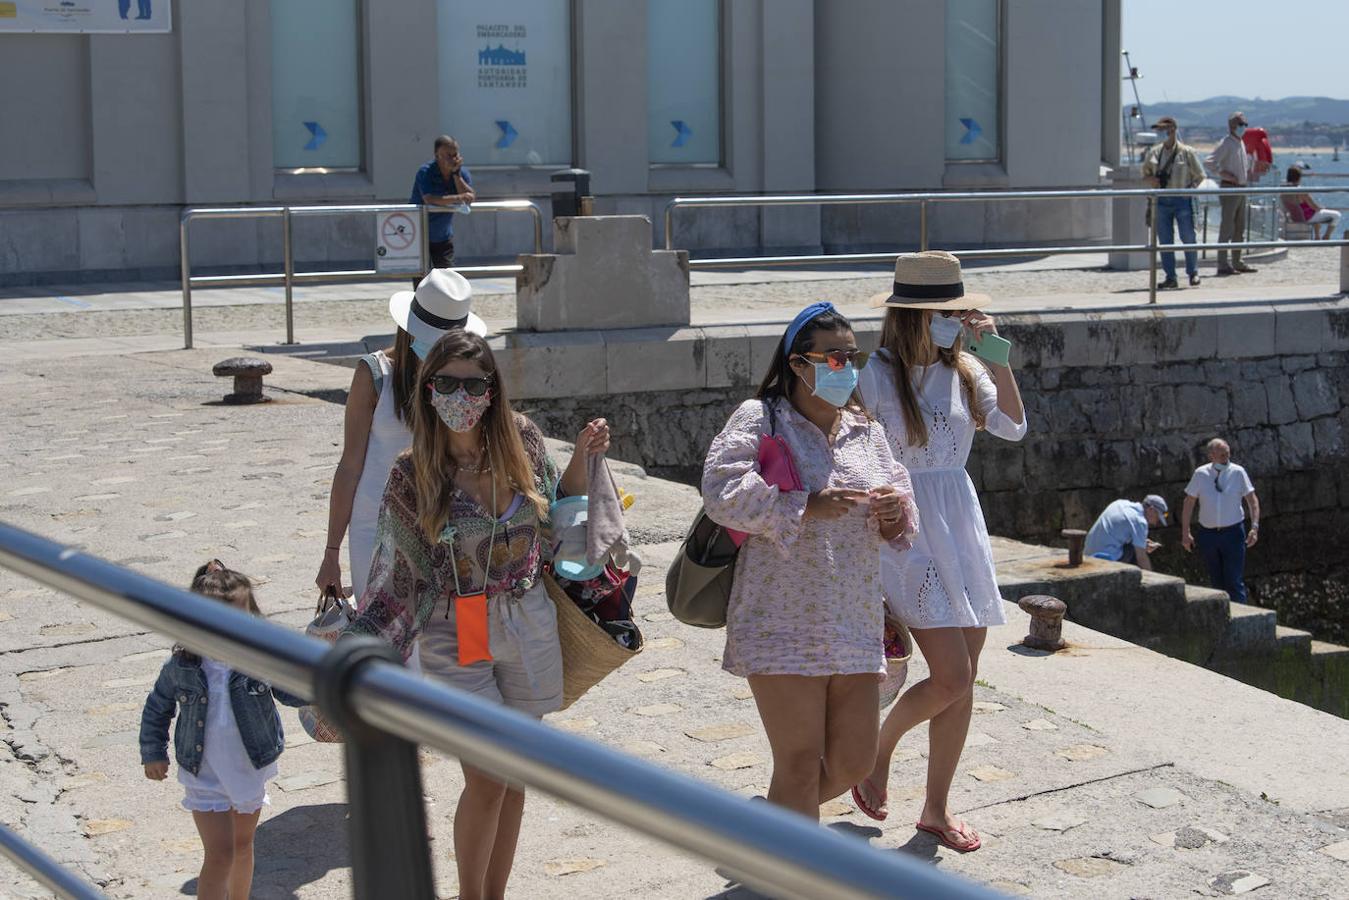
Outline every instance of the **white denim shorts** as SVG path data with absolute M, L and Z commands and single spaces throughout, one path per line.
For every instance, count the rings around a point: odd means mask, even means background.
M 561 709 L 563 688 L 562 662 L 555 608 L 543 585 L 539 582 L 519 599 L 509 596 L 488 598 L 488 626 L 491 660 L 460 666 L 458 660 L 458 644 L 453 599 L 440 600 L 418 639 L 417 648 L 423 673 L 459 688 L 535 716 L 541 716 Z

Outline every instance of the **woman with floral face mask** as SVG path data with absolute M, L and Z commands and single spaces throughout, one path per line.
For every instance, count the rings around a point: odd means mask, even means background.
M 463 330 L 446 333 L 429 351 L 420 369 L 413 411 L 413 446 L 392 467 L 380 512 L 374 561 L 352 632 L 378 634 L 391 642 L 407 658 L 416 644 L 425 674 L 537 717 L 561 708 L 562 672 L 555 608 L 540 582 L 550 496 L 559 480 L 563 494 L 586 493 L 586 457 L 608 449 L 609 429 L 603 418 L 588 424 L 578 438 L 571 464 L 561 476 L 546 453 L 542 433 L 528 418 L 512 412 L 505 386 L 486 340 Z M 454 840 L 461 898 L 504 897 L 522 817 L 524 793 L 464 764 L 465 786 L 455 814 Z
M 878 564 L 882 543 L 904 549 L 918 526 L 907 471 L 895 462 L 882 427 L 864 411 L 855 392 L 859 367 L 865 363 L 849 322 L 826 303 L 817 303 L 799 314 L 783 336 L 757 398 L 741 405 L 712 444 L 704 468 L 702 491 L 707 514 L 718 524 L 749 535 L 740 549 L 727 614 L 727 638 L 722 668 L 748 679 L 773 753 L 773 774 L 767 800 L 818 820 L 819 804 L 842 794 L 870 770 L 877 746 L 877 712 L 880 680 L 885 671 L 883 644 L 884 616 Z M 792 491 L 768 483 L 758 466 L 760 446 L 769 434 L 786 440 L 802 490 Z

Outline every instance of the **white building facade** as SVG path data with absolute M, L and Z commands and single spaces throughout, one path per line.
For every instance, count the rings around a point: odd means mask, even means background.
M 0 150 L 0 283 L 176 277 L 179 217 L 191 205 L 403 202 L 438 133 L 457 137 L 480 198 L 531 197 L 547 207 L 551 172 L 574 165 L 591 171 L 597 212 L 648 214 L 659 244 L 663 204 L 674 195 L 1094 187 L 1118 160 L 1120 0 L 249 0 L 228 3 L 155 0 L 154 30 L 34 33 L 0 25 Z M 692 210 L 678 215 L 674 244 L 698 253 L 828 252 L 912 246 L 918 240 L 916 207 Z M 1045 204 L 968 204 L 937 208 L 930 219 L 933 246 L 1087 242 L 1106 238 L 1109 208 L 1100 201 Z M 204 223 L 194 235 L 193 271 L 275 270 L 282 255 L 277 221 Z M 372 216 L 296 220 L 296 259 L 300 269 L 368 262 L 374 244 Z M 526 217 L 461 216 L 455 235 L 458 260 L 510 258 L 532 246 Z

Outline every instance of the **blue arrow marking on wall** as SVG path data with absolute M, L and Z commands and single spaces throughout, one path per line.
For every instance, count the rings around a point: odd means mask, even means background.
M 303 149 L 312 151 L 317 149 L 325 142 L 328 135 L 319 123 L 315 122 L 303 122 L 304 126 L 308 129 L 311 134 L 311 138 L 305 145 Z
M 966 128 L 966 132 L 960 140 L 960 144 L 965 145 L 972 144 L 982 133 L 982 129 L 976 120 L 969 118 L 961 118 L 960 122 Z
M 671 124 L 677 132 L 676 137 L 671 146 L 674 147 L 681 147 L 685 146 L 694 133 L 692 131 L 683 120 L 672 120 Z
M 508 120 L 497 120 L 495 124 L 500 128 L 502 133 L 500 139 L 496 142 L 495 147 L 499 149 L 503 149 L 509 147 L 519 135 L 517 131 Z

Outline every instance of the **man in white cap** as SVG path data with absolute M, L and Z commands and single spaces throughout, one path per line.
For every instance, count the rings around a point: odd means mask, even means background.
M 1243 112 L 1233 112 L 1228 121 L 1229 133 L 1219 143 L 1205 161 L 1218 177 L 1222 188 L 1239 188 L 1248 185 L 1250 162 L 1242 137 L 1248 124 Z M 1221 221 L 1218 241 L 1222 243 L 1244 240 L 1246 229 L 1247 196 L 1234 192 L 1220 195 Z M 1258 270 L 1243 263 L 1241 250 L 1232 250 L 1230 265 L 1228 251 L 1219 249 L 1217 274 L 1221 276 L 1242 273 L 1252 273 Z
M 1143 569 L 1153 570 L 1149 555 L 1161 546 L 1148 538 L 1148 527 L 1160 527 L 1166 524 L 1168 505 L 1161 496 L 1153 494 L 1146 497 L 1141 503 L 1123 499 L 1112 502 L 1100 515 L 1087 534 L 1084 549 L 1086 555 L 1096 558 L 1135 564 Z
M 1210 462 L 1197 468 L 1185 490 L 1186 495 L 1182 510 L 1182 546 L 1188 551 L 1197 546 L 1209 572 L 1212 587 L 1226 591 L 1234 602 L 1248 603 L 1244 577 L 1244 564 L 1247 549 L 1254 546 L 1258 539 L 1260 511 L 1259 501 L 1249 475 L 1243 467 L 1231 461 L 1231 449 L 1223 439 L 1215 438 L 1205 446 Z M 1199 526 L 1197 536 L 1191 533 L 1191 522 L 1196 503 L 1199 508 Z M 1243 502 L 1250 511 L 1250 526 L 1246 527 Z

